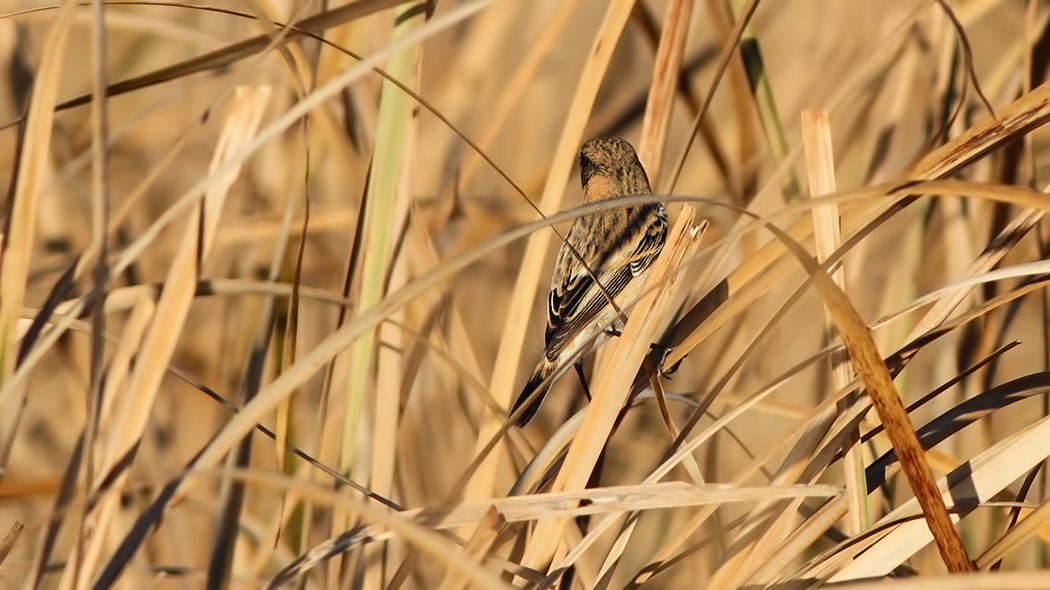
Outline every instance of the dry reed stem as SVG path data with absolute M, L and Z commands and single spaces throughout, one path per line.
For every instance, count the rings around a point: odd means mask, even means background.
M 200 225 L 191 221 L 185 229 L 180 248 L 173 262 L 151 323 L 144 336 L 136 365 L 131 375 L 125 402 L 116 412 L 108 440 L 99 442 L 106 448 L 99 466 L 99 480 L 90 484 L 93 490 L 113 473 L 119 474 L 117 480 L 99 502 L 90 519 L 91 525 L 79 580 L 75 582 L 71 577 L 64 577 L 64 585 L 84 587 L 94 575 L 108 536 L 107 532 L 120 499 L 120 491 L 127 480 L 128 470 L 114 471 L 127 457 L 132 455 L 146 427 L 161 380 L 165 374 L 194 295 L 196 282 L 201 262 L 206 260 L 212 246 L 228 191 L 237 177 L 239 169 L 222 169 L 225 162 L 252 140 L 270 96 L 270 87 L 240 87 L 231 105 L 229 117 L 212 160 L 211 171 L 217 174 L 216 180 L 203 199 L 191 220 L 201 219 Z M 68 568 L 65 573 L 69 576 L 75 571 Z
M 837 189 L 830 125 L 827 111 L 802 111 L 802 131 L 810 188 L 810 197 L 835 193 Z M 860 534 L 869 524 L 867 497 L 863 476 L 864 449 L 853 441 L 848 444 L 843 464 L 847 498 L 849 502 L 846 532 L 853 535 Z M 823 262 L 841 246 L 841 232 L 838 206 L 834 204 L 813 208 L 814 238 L 818 260 Z M 840 390 L 852 381 L 852 369 L 845 354 L 833 354 L 830 358 L 833 390 Z M 831 275 L 836 284 L 846 292 L 846 271 L 844 265 L 840 265 Z M 825 322 L 829 342 L 833 339 L 833 320 L 826 311 Z M 839 411 L 844 411 L 852 400 L 848 400 L 840 404 Z
M 692 0 L 671 0 L 668 5 L 663 29 L 657 50 L 639 145 L 639 158 L 654 183 L 659 179 L 662 168 L 662 161 L 667 145 L 667 137 L 677 91 L 679 74 L 682 65 L 692 10 Z
M 111 431 L 113 427 L 112 409 L 121 391 L 125 390 L 127 377 L 132 373 L 132 361 L 142 346 L 142 339 L 155 314 L 156 302 L 153 297 L 143 293 L 138 298 L 133 307 L 117 347 L 112 353 L 112 357 L 108 364 L 106 385 L 103 395 L 103 406 L 100 413 L 101 432 Z M 104 459 L 100 455 L 99 462 Z
M 24 526 L 21 522 L 15 521 L 8 532 L 0 542 L 0 565 L 4 562 L 20 536 Z
M 656 510 L 675 507 L 715 505 L 755 502 L 772 499 L 807 497 L 834 497 L 842 494 L 838 486 L 815 485 L 743 487 L 729 484 L 707 484 L 700 486 L 684 482 L 671 481 L 628 485 L 618 485 L 558 492 L 546 492 L 522 496 L 512 496 L 467 504 L 463 503 L 442 512 L 443 520 L 433 525 L 436 529 L 444 530 L 484 520 L 489 510 L 494 508 L 506 522 L 540 521 L 587 515 L 595 515 L 636 510 Z M 405 518 L 425 519 L 435 509 L 414 509 L 402 512 L 398 515 Z
M 363 250 L 363 265 L 358 272 L 359 286 L 358 309 L 369 309 L 380 301 L 388 288 L 396 289 L 405 283 L 404 261 L 394 259 L 396 238 L 407 218 L 410 197 L 408 180 L 412 162 L 410 155 L 415 139 L 416 118 L 413 114 L 414 105 L 406 94 L 392 84 L 384 81 L 377 123 L 377 137 L 365 196 Z M 365 333 L 348 351 L 350 376 L 345 394 L 347 407 L 343 432 L 341 467 L 347 473 L 360 459 L 356 447 L 361 427 L 372 433 L 373 445 L 361 452 L 371 452 L 369 486 L 377 494 L 387 497 L 393 492 L 394 475 L 400 417 L 402 356 L 386 347 L 376 346 L 377 337 L 402 349 L 401 332 L 386 323 Z M 411 88 L 416 86 L 422 55 L 419 45 L 412 45 L 395 54 L 388 65 L 389 74 Z M 395 11 L 394 40 L 405 38 L 423 24 L 426 16 L 414 7 L 401 7 Z M 365 569 L 364 589 L 381 588 L 387 585 L 381 565 L 384 560 L 381 546 L 370 551 L 380 566 Z M 362 411 L 369 389 L 373 389 L 371 421 L 361 423 Z M 388 318 L 402 324 L 403 313 L 399 311 Z M 337 529 L 344 527 L 343 519 L 335 518 L 332 524 Z
M 1050 521 L 1050 502 L 1045 501 L 1038 508 L 1030 513 L 1014 526 L 1010 528 L 990 546 L 974 560 L 979 570 L 986 570 L 1015 550 L 1023 544 L 1038 535 L 1046 542 L 1046 529 Z
M 0 382 L 7 388 L 15 369 L 17 344 L 15 338 L 17 320 L 24 298 L 37 224 L 37 210 L 51 156 L 50 151 L 54 113 L 75 5 L 71 0 L 65 0 L 47 36 L 36 82 L 29 104 L 18 166 L 19 172 L 5 226 L 0 261 L 2 276 L 0 283 Z M 6 468 L 25 405 L 26 389 L 19 387 L 15 399 L 4 396 L 0 405 L 0 419 L 2 423 L 0 446 L 0 478 Z
M 817 263 L 796 243 L 790 242 L 783 232 L 770 225 L 770 229 L 779 235 L 803 264 L 819 289 L 832 316 L 858 373 L 861 377 L 897 454 L 946 566 L 953 572 L 973 571 L 974 567 L 958 533 L 953 526 L 943 500 L 937 491 L 930 468 L 892 378 L 863 320 L 843 292 Z

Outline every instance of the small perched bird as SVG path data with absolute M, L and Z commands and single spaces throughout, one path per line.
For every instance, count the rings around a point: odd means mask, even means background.
M 647 273 L 664 246 L 667 232 L 666 209 L 662 203 L 617 208 L 583 216 L 574 222 L 559 253 L 553 275 L 549 301 L 544 353 L 533 374 L 513 405 L 512 414 L 524 405 L 524 409 L 514 422 L 519 427 L 526 425 L 535 415 L 553 382 L 574 365 L 583 380 L 582 358 L 624 328 L 624 319 L 608 299 L 612 297 L 620 311 L 626 311 L 642 294 Z M 624 196 L 652 194 L 646 173 L 631 144 L 617 137 L 601 137 L 587 142 L 580 151 L 580 171 L 585 203 L 594 203 Z M 595 284 L 595 276 L 604 289 Z

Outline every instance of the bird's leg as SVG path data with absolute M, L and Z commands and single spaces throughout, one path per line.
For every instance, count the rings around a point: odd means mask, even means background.
M 650 343 L 650 353 L 656 354 L 661 362 L 660 364 L 662 365 L 662 360 L 666 358 L 673 348 L 673 347 L 658 342 Z
M 578 359 L 574 364 L 574 368 L 580 380 L 583 391 L 589 403 L 592 400 L 587 379 L 585 375 L 582 359 Z
M 676 372 L 681 362 L 680 360 L 674 367 L 664 367 L 665 361 L 674 347 L 660 343 L 651 343 L 649 356 L 654 366 L 658 368 L 661 376 L 668 379 Z

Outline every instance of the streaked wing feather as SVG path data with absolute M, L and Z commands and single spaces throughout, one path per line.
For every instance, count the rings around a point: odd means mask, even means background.
M 636 277 L 650 266 L 662 250 L 665 241 L 666 233 L 666 223 L 659 222 L 651 225 L 643 238 L 639 243 L 634 256 L 630 263 L 629 262 Z
M 546 339 L 546 354 L 548 359 L 556 359 L 571 337 L 588 326 L 609 303 L 606 294 L 595 288 L 591 276 L 571 252 L 563 247 L 558 259 L 557 268 L 562 270 L 561 276 L 563 280 L 552 288 L 549 299 Z M 620 267 L 607 269 L 591 268 L 597 273 L 608 295 L 615 298 L 630 282 L 648 269 L 662 249 L 666 234 L 666 224 L 664 215 L 657 215 L 652 223 L 647 226 L 628 260 L 619 262 Z M 585 255 L 590 264 L 599 257 Z
M 563 307 L 556 316 L 551 314 L 548 326 L 546 354 L 548 359 L 553 360 L 559 356 L 565 344 L 575 335 L 592 323 L 599 314 L 609 304 L 606 295 L 593 286 L 593 281 L 585 275 L 585 281 L 581 281 L 573 287 L 582 287 L 585 282 L 587 289 L 581 291 L 579 296 L 575 297 L 577 304 L 571 309 Z M 610 276 L 601 276 L 600 278 L 609 296 L 615 298 L 636 275 L 632 270 L 630 265 L 626 265 Z M 556 320 L 557 324 L 551 325 L 550 320 Z

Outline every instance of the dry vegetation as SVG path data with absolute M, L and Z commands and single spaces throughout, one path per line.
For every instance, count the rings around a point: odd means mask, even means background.
M 1050 116 L 1050 7 L 1035 0 L 640 0 L 453 1 L 359 0 L 344 7 L 311 0 L 67 3 L 6 0 L 0 11 L 0 177 L 7 189 L 0 263 L 0 495 L 0 581 L 13 588 L 252 588 L 284 583 L 309 588 L 806 588 L 832 585 L 909 588 L 1047 588 L 1050 535 L 1050 327 L 1045 138 L 1039 128 Z M 672 215 L 673 236 L 623 335 L 603 348 L 592 368 L 590 405 L 571 374 L 558 383 L 536 421 L 522 431 L 506 427 L 506 410 L 540 353 L 549 272 L 559 232 L 580 212 L 575 152 L 590 137 L 612 134 L 632 140 Z

